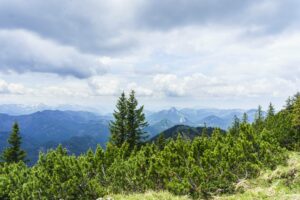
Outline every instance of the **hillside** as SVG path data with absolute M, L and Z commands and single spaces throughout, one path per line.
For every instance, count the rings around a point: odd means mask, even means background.
M 164 131 L 158 135 L 152 138 L 151 141 L 155 141 L 160 135 L 163 135 L 165 139 L 167 139 L 171 138 L 176 139 L 179 133 L 183 138 L 185 138 L 192 139 L 198 136 L 202 136 L 201 135 L 203 131 L 204 127 L 193 127 L 185 125 L 176 125 Z M 211 135 L 214 129 L 213 127 L 207 127 L 207 134 L 210 135 Z M 221 131 L 224 132 L 225 134 L 225 131 Z
M 109 136 L 108 123 L 110 118 L 106 116 L 100 116 L 89 112 L 71 111 L 57 111 L 47 110 L 45 111 L 37 112 L 32 114 L 15 116 L 4 114 L 0 114 L 0 151 L 7 146 L 7 140 L 11 127 L 14 122 L 18 122 L 20 126 L 21 135 L 23 139 L 22 147 L 25 149 L 28 154 L 28 158 L 32 164 L 37 160 L 39 151 L 46 151 L 50 148 L 56 148 L 58 144 L 62 143 L 64 147 L 68 147 L 69 153 L 78 155 L 84 152 L 90 148 L 95 148 L 98 143 L 104 146 L 107 141 Z
M 269 170 L 262 172 L 258 178 L 250 180 L 242 180 L 236 185 L 236 189 L 238 193 L 234 195 L 223 196 L 219 197 L 215 197 L 215 199 L 220 200 L 233 200 L 237 199 L 246 200 L 258 199 L 281 200 L 300 200 L 300 152 L 290 152 L 288 161 L 286 166 L 279 166 L 273 171 Z
M 107 126 L 109 118 L 105 116 L 101 116 L 88 112 L 62 111 L 54 110 L 56 111 L 48 110 L 37 112 L 32 114 L 15 116 L 8 115 L 4 114 L 0 114 L 1 131 L 10 131 L 11 127 L 14 122 L 18 122 L 21 128 L 21 132 L 23 136 L 31 138 L 40 142 L 55 141 L 61 141 L 66 140 L 74 136 L 79 136 L 88 135 L 95 136 L 103 138 L 103 142 L 107 141 L 108 133 L 108 128 Z
M 138 194 L 120 195 L 109 195 L 105 198 L 103 198 L 103 200 L 107 200 L 111 198 L 114 200 L 192 200 L 187 196 L 176 196 L 168 192 L 157 192 L 149 191 L 147 192 L 142 194 Z
M 261 172 L 261 174 L 258 178 L 250 180 L 241 180 L 236 186 L 236 194 L 232 195 L 220 196 L 214 196 L 213 199 L 218 200 L 237 200 L 235 199 L 244 200 L 262 199 L 275 200 L 300 200 L 300 152 L 289 152 L 289 159 L 286 166 L 279 166 L 273 171 L 269 170 Z M 184 196 L 182 197 L 178 196 L 174 196 L 167 192 L 154 192 L 150 191 L 142 194 L 118 195 L 109 195 L 106 197 L 111 197 L 116 200 L 152 200 L 156 199 L 165 200 L 191 200 L 191 198 Z

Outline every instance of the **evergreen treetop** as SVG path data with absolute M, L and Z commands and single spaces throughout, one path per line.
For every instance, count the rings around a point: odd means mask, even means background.
M 148 137 L 147 133 L 148 132 L 144 131 L 144 128 L 148 126 L 148 124 L 145 118 L 145 114 L 143 112 L 144 107 L 142 106 L 138 108 L 138 102 L 136 98 L 135 97 L 135 92 L 132 90 L 127 101 L 127 134 L 128 142 L 130 146 L 130 149 L 134 149 L 135 146 L 139 147 Z
M 9 137 L 8 142 L 10 146 L 4 150 L 4 151 L 1 157 L 3 158 L 1 159 L 8 163 L 17 163 L 21 161 L 25 161 L 26 156 L 26 152 L 25 151 L 21 149 L 21 141 L 22 139 L 20 135 L 18 123 L 14 123 L 12 129 L 12 131 Z
M 296 99 L 294 105 L 293 103 L 292 119 L 292 125 L 297 129 L 300 131 L 300 97 L 299 95 Z
M 143 112 L 144 106 L 138 107 L 138 102 L 135 97 L 135 93 L 132 89 L 128 99 L 123 91 L 117 103 L 115 111 L 113 115 L 115 119 L 114 121 L 110 123 L 110 129 L 111 135 L 110 142 L 120 148 L 127 141 L 130 150 L 132 150 L 136 147 L 140 147 L 142 143 L 147 139 L 147 133 L 143 129 L 149 125 L 146 121 L 145 116 Z
M 124 92 L 122 92 L 121 96 L 120 96 L 116 106 L 116 109 L 113 114 L 115 121 L 112 121 L 109 125 L 111 136 L 110 141 L 115 145 L 119 147 L 121 147 L 124 142 L 126 141 L 127 137 L 127 99 Z

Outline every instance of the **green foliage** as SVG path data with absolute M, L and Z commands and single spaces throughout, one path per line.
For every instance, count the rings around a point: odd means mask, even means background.
M 20 163 L 3 163 L 1 167 L 0 168 L 0 199 L 6 200 L 13 199 L 21 199 L 21 195 L 20 197 L 19 194 L 22 194 L 23 190 L 23 188 L 27 183 L 28 179 L 30 176 L 30 169 L 22 162 L 18 162 Z
M 166 140 L 164 136 L 164 134 L 159 134 L 159 135 L 156 141 L 155 142 L 159 149 L 162 150 L 163 150 L 166 144 Z
M 231 128 L 229 129 L 229 133 L 233 135 L 237 135 L 239 133 L 240 123 L 241 123 L 239 118 L 235 115 L 233 121 Z M 245 116 L 245 118 L 245 124 L 247 121 Z
M 142 106 L 139 108 L 137 108 L 138 104 L 138 102 L 136 98 L 135 97 L 135 92 L 131 91 L 130 95 L 127 101 L 127 110 L 128 108 L 127 117 L 127 127 L 128 141 L 131 151 L 135 146 L 140 147 L 147 138 L 147 134 L 144 130 L 144 128 L 148 126 L 148 124 L 145 119 L 145 116 L 143 112 L 144 107 Z
M 127 138 L 126 122 L 127 114 L 127 99 L 124 92 L 122 92 L 121 96 L 118 101 L 116 107 L 116 109 L 113 115 L 115 119 L 115 121 L 111 122 L 110 125 L 111 138 L 110 141 L 115 145 L 119 147 L 124 143 Z
M 293 106 L 292 115 L 292 124 L 296 129 L 300 130 L 300 96 L 298 96 L 295 100 L 295 102 Z
M 280 146 L 284 147 L 290 150 L 295 150 L 299 151 L 300 149 L 300 121 L 299 123 L 300 117 L 300 94 L 298 93 L 293 97 L 289 97 L 287 101 L 287 104 L 284 109 L 280 111 L 273 116 L 272 115 L 268 115 L 266 122 L 265 128 L 273 133 L 273 137 L 275 137 L 277 142 L 281 145 Z
M 122 146 L 125 141 L 129 144 L 129 149 L 132 150 L 136 147 L 134 146 L 140 147 L 147 138 L 147 134 L 143 129 L 148 126 L 148 124 L 145 119 L 145 116 L 143 112 L 143 106 L 138 108 L 138 102 L 135 96 L 135 92 L 131 90 L 128 100 L 126 97 L 124 91 L 121 95 L 117 103 L 116 108 L 117 108 L 113 115 L 114 115 L 115 120 L 110 123 L 111 138 L 110 142 L 118 147 Z
M 253 123 L 253 128 L 256 130 L 254 131 L 261 132 L 263 130 L 264 126 L 264 118 L 262 108 L 263 107 L 259 106 L 255 116 L 255 119 Z
M 17 123 L 14 123 L 13 128 L 12 126 L 12 131 L 9 137 L 8 142 L 11 145 L 6 149 L 5 149 L 1 157 L 4 162 L 11 163 L 16 163 L 21 161 L 25 161 L 26 156 L 26 152 L 25 151 L 21 149 L 21 138 L 19 130 L 19 127 Z
M 243 113 L 242 122 L 242 123 L 246 124 L 244 123 L 248 123 L 248 117 L 247 113 Z

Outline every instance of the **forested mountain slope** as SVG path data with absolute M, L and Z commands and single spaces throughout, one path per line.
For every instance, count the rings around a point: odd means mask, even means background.
M 211 136 L 215 128 L 211 127 L 193 127 L 185 125 L 176 125 L 164 131 L 158 135 L 152 138 L 150 141 L 154 141 L 158 139 L 161 135 L 162 136 L 166 139 L 176 139 L 178 136 L 179 135 L 183 138 L 189 139 L 193 139 L 202 135 L 204 131 L 208 136 Z M 226 132 L 222 130 L 222 134 Z

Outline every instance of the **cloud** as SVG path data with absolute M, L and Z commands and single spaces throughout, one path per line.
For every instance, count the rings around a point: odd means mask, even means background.
M 6 81 L 3 91 L 13 90 L 12 86 L 8 87 L 10 81 L 18 78 L 18 84 L 26 86 L 26 91 L 33 90 L 30 94 L 36 97 L 47 96 L 43 99 L 54 99 L 56 95 L 61 99 L 74 97 L 99 100 L 115 99 L 123 90 L 135 89 L 138 95 L 146 99 L 157 98 L 171 104 L 170 97 L 201 98 L 213 99 L 228 98 L 245 99 L 249 97 L 287 96 L 298 90 L 300 71 L 298 53 L 300 49 L 299 0 L 247 0 L 243 1 L 233 0 L 179 0 L 175 2 L 168 0 L 112 0 L 62 1 L 56 0 L 44 2 L 36 0 L 2 0 L 0 4 L 0 78 Z
M 127 88 L 126 91 L 128 93 L 132 90 L 134 90 L 135 91 L 137 96 L 140 97 L 153 97 L 155 95 L 153 90 L 150 88 L 145 87 L 138 84 L 134 82 L 129 83 L 126 87 Z
M 151 88 L 149 88 L 142 86 L 142 85 L 135 82 L 129 82 L 127 79 L 121 78 L 114 76 L 100 76 L 102 77 L 97 76 L 99 77 L 94 77 L 90 79 L 89 78 L 88 85 L 91 90 L 91 94 L 93 95 L 100 96 L 119 96 L 123 91 L 127 93 L 128 93 L 132 90 L 135 90 L 136 94 L 140 97 L 143 96 L 144 97 L 153 95 L 153 92 Z
M 114 0 L 108 1 L 102 0 L 72 1 L 63 1 L 55 0 L 47 2 L 42 2 L 38 0 L 29 0 L 25 2 L 20 0 L 4 0 L 0 2 L 0 28 L 5 29 L 23 29 L 39 34 L 42 38 L 46 38 L 66 46 L 73 46 L 80 51 L 88 53 L 106 55 L 112 55 L 127 54 L 133 50 L 140 47 L 140 42 L 135 38 L 142 27 L 150 32 L 161 31 L 168 31 L 171 29 L 179 29 L 186 26 L 201 26 L 220 25 L 232 27 L 257 27 L 247 34 L 261 34 L 279 32 L 291 27 L 295 27 L 299 28 L 299 19 L 300 15 L 298 11 L 300 4 L 299 0 L 245 0 L 241 1 L 237 0 L 179 0 L 175 2 L 168 0 L 153 0 L 149 1 L 143 0 Z
M 291 80 L 275 77 L 267 79 L 265 78 L 259 79 L 248 79 L 236 81 L 232 79 L 226 79 L 219 77 L 214 77 L 206 76 L 202 74 L 196 74 L 188 76 L 179 76 L 172 74 L 161 74 L 154 76 L 153 81 L 156 90 L 154 92 L 160 93 L 165 96 L 189 97 L 204 98 L 221 98 L 228 97 L 233 98 L 237 97 L 241 98 L 246 97 L 273 96 L 277 97 L 279 96 L 284 97 L 288 96 L 292 92 L 296 92 L 298 88 L 297 87 L 300 83 L 300 79 L 295 80 Z
M 156 75 L 153 79 L 153 83 L 157 90 L 163 92 L 165 95 L 170 96 L 183 96 L 187 92 L 185 86 L 186 88 L 186 83 L 184 83 L 180 80 L 179 80 L 177 76 L 173 74 L 164 74 L 166 75 L 158 74 L 160 75 Z
M 130 25 L 133 12 L 138 1 L 132 0 L 115 0 L 107 1 L 103 0 L 73 1 L 65 1 L 55 0 L 46 2 L 42 2 L 38 0 L 29 0 L 25 2 L 20 0 L 13 0 L 5 1 L 0 1 L 0 28 L 5 29 L 24 29 L 37 33 L 44 38 L 48 38 L 64 45 L 77 47 L 81 51 L 98 54 L 126 51 L 134 44 L 134 38 L 124 36 L 126 30 Z
M 23 85 L 14 83 L 9 83 L 3 80 L 0 80 L 0 94 L 15 94 L 20 95 L 25 93 L 26 91 L 25 87 Z
M 189 1 L 181 0 L 174 2 L 170 0 L 161 1 L 157 0 L 147 1 L 143 6 L 138 12 L 140 16 L 138 19 L 141 26 L 154 28 L 159 29 L 167 29 L 182 26 L 198 24 L 206 24 L 210 22 L 223 21 L 227 19 L 241 14 L 254 1 L 248 0 L 243 1 L 227 0 L 222 1 L 214 0 L 193 0 Z
M 272 33 L 281 31 L 290 26 L 299 25 L 298 20 L 300 16 L 298 10 L 300 3 L 296 0 L 289 0 L 285 1 L 281 0 L 263 0 L 259 1 L 253 0 L 246 0 L 242 1 L 236 0 L 191 0 L 189 1 L 181 0 L 174 2 L 170 0 L 161 1 L 159 0 L 153 0 L 151 1 L 147 1 L 139 10 L 137 20 L 141 27 L 160 30 L 167 30 L 189 25 L 197 25 L 204 26 L 214 24 L 214 25 L 221 24 L 229 26 L 245 26 L 243 27 L 256 26 L 261 27 L 261 31 L 264 33 Z
M 53 73 L 62 76 L 73 76 L 79 78 L 86 78 L 95 75 L 104 73 L 106 69 L 104 65 L 94 56 L 82 53 L 70 46 L 64 46 L 53 41 L 44 39 L 33 33 L 23 30 L 0 30 L 0 44 L 1 48 L 0 55 L 1 71 L 22 73 L 29 72 L 34 72 Z
M 89 80 L 88 81 L 88 85 L 91 90 L 93 95 L 102 96 L 116 96 L 120 94 L 122 92 L 121 83 L 119 79 L 111 77 L 94 77 Z

